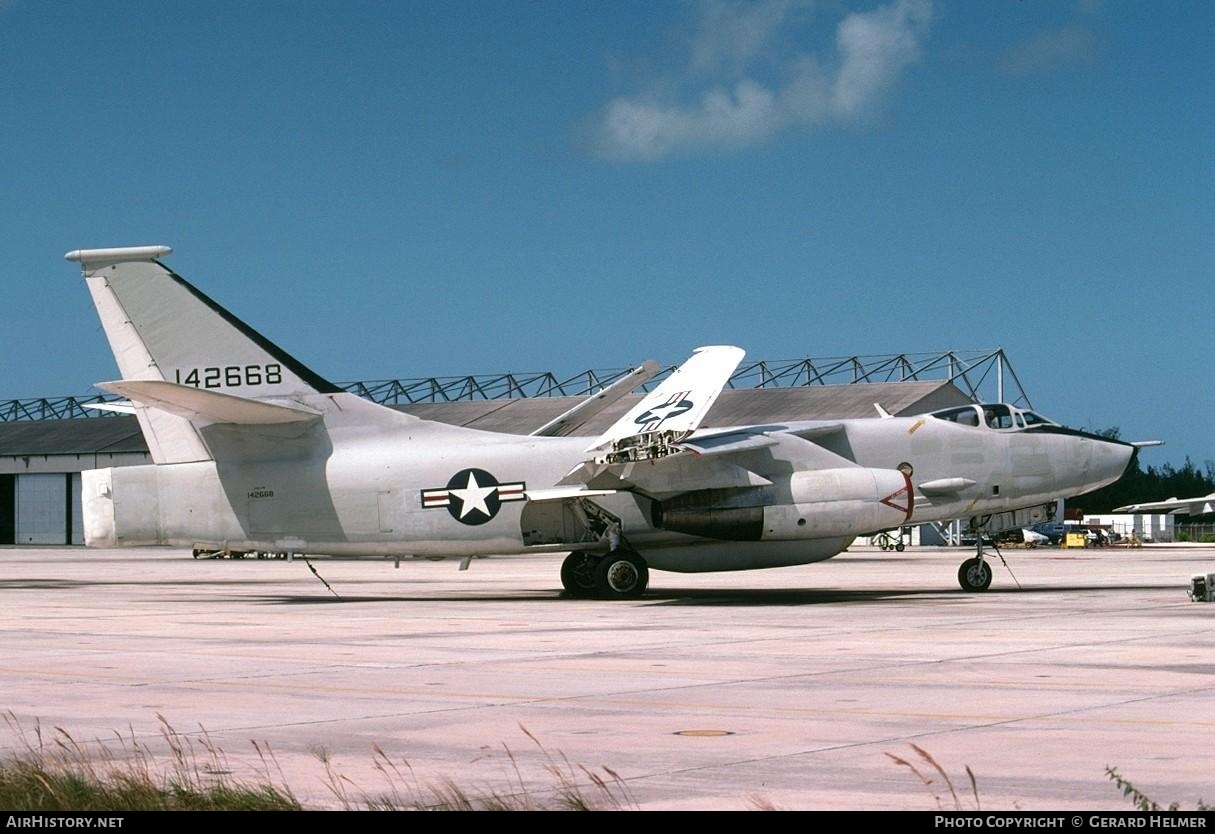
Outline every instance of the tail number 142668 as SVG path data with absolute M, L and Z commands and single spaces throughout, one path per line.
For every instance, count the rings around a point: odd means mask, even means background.
M 277 384 L 282 382 L 282 374 L 281 365 L 274 363 L 263 365 L 253 365 L 195 368 L 187 370 L 179 369 L 175 370 L 175 381 L 179 384 L 202 388 L 212 388 L 254 386 L 265 384 Z

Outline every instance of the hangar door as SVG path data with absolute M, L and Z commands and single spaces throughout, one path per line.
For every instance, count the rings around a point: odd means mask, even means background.
M 66 544 L 80 540 L 74 535 L 79 513 L 76 509 L 79 499 L 78 475 L 74 478 L 72 473 L 55 473 L 51 474 L 21 474 L 16 477 L 15 490 L 15 544 Z

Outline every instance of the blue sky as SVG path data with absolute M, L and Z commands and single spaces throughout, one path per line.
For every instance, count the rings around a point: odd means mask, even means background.
M 0 241 L 5 257 L 0 398 L 83 393 L 116 371 L 68 249 L 161 242 L 175 247 L 170 265 L 322 374 L 338 380 L 623 366 L 651 357 L 677 363 L 697 344 L 734 343 L 763 359 L 1005 347 L 1038 410 L 1075 426 L 1120 426 L 1125 437 L 1167 439 L 1145 462 L 1215 459 L 1209 368 L 1215 303 L 1215 5 L 1208 2 L 963 2 L 959 0 L 692 2 L 100 2 L 0 0 Z

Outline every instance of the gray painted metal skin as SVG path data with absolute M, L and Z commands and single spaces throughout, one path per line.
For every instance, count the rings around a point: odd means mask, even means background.
M 464 556 L 577 550 L 592 553 L 637 551 L 652 568 L 687 572 L 748 569 L 812 563 L 838 554 L 854 537 L 905 524 L 986 514 L 1048 502 L 1113 482 L 1130 462 L 1133 446 L 1059 428 L 996 430 L 927 416 L 766 424 L 701 431 L 675 438 L 654 458 L 591 454 L 586 438 L 521 436 L 476 430 L 421 419 L 358 398 L 321 379 L 160 263 L 165 247 L 69 252 L 81 264 L 123 379 L 98 386 L 131 398 L 155 465 L 86 471 L 83 486 L 86 543 L 95 546 L 161 544 L 367 556 Z M 694 386 L 685 399 L 703 403 L 718 392 Z

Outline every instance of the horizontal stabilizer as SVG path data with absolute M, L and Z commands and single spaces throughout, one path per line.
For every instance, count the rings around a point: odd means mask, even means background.
M 256 425 L 294 423 L 318 419 L 321 415 L 317 411 L 300 406 L 266 402 L 159 380 L 123 380 L 96 384 L 98 388 L 123 396 L 141 405 L 161 410 L 197 423 L 226 423 Z
M 682 435 L 692 432 L 697 428 L 745 355 L 742 349 L 731 346 L 707 346 L 696 349 L 691 357 L 585 450 L 589 452 L 603 448 L 615 442 L 645 434 L 660 432 Z
M 95 403 L 82 403 L 80 407 L 123 414 L 131 415 L 135 414 L 135 409 L 132 403 L 128 402 L 99 402 Z

